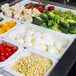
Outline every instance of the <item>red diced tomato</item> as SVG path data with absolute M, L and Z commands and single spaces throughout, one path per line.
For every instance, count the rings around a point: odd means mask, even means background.
M 33 6 L 31 5 L 26 8 L 28 9 L 33 9 Z
M 43 11 L 44 8 L 40 7 L 38 9 L 40 12 Z
M 0 56 L 0 61 L 5 61 L 7 59 L 3 56 Z
M 7 43 L 3 43 L 2 45 L 3 47 L 7 47 Z

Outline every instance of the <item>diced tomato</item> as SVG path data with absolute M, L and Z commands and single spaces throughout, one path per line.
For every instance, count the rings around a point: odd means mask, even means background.
M 37 4 L 33 4 L 33 7 L 39 7 L 39 5 Z
M 16 47 L 14 46 L 12 46 L 11 49 L 13 52 L 16 51 Z
M 1 55 L 4 56 L 5 55 L 5 51 L 3 51 L 5 50 L 1 51 Z
M 7 47 L 7 43 L 3 43 L 3 45 L 2 43 L 3 47 Z
M 3 56 L 0 56 L 0 61 L 5 61 L 7 59 Z
M 10 56 L 9 53 L 5 53 L 5 57 L 9 57 Z
M 26 8 L 29 9 L 33 9 L 33 7 L 34 6 L 30 5 Z
M 2 47 L 0 47 L 0 51 L 3 51 L 5 49 Z
M 54 8 L 54 6 L 49 6 L 48 9 L 48 11 L 52 11 Z
M 0 46 L 1 49 L 3 47 L 1 43 Z
M 7 47 L 10 48 L 11 48 L 12 45 L 9 43 L 7 43 Z
M 11 49 L 7 47 L 6 50 L 6 52 L 9 52 L 7 53 L 11 52 Z
M 38 9 L 40 12 L 43 11 L 44 8 L 40 7 Z
M 45 5 L 43 4 L 39 5 L 44 8 L 45 8 Z

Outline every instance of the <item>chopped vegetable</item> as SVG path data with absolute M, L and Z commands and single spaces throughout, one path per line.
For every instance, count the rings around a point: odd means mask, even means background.
M 64 27 L 65 28 L 69 28 L 69 24 L 67 20 L 66 22 L 63 18 L 60 22 L 60 25 Z
M 69 30 L 71 32 L 69 33 L 75 34 L 76 32 L 76 26 L 71 26 Z
M 67 21 L 68 20 L 62 19 L 60 16 L 53 13 L 54 12 L 42 13 L 40 14 L 40 17 L 36 17 L 33 19 L 33 23 L 42 26 L 42 27 L 45 27 L 56 31 L 62 32 L 67 34 L 75 34 L 76 33 L 75 31 L 75 28 L 73 29 L 73 27 L 76 27 L 76 23 L 74 23 L 74 21 Z M 74 26 L 72 27 L 72 26 Z M 71 28 L 72 28 L 72 29 Z
M 3 41 L 4 42 L 0 43 L 0 62 L 3 62 L 4 61 L 9 57 L 15 52 L 16 52 L 18 48 L 17 47 L 17 46 L 11 44 Z M 14 49 L 12 49 L 13 46 Z
M 46 58 L 44 58 L 40 56 L 33 54 L 29 56 L 20 57 L 18 61 L 17 60 L 11 68 L 13 68 L 11 69 L 23 75 L 24 76 L 44 76 L 45 74 L 49 69 L 52 65 L 52 61 Z
M 16 25 L 16 22 L 12 21 L 8 21 L 5 23 L 0 23 L 0 33 L 3 33 L 7 31 Z
M 60 16 L 61 17 L 65 19 L 68 19 L 76 21 L 76 16 L 72 11 L 68 11 L 62 12 L 61 10 L 57 10 L 56 9 L 52 10 L 53 13 Z
M 49 6 L 48 9 L 48 11 L 52 11 L 54 8 L 54 6 Z
M 40 25 L 40 26 L 48 28 L 47 27 L 47 25 L 44 21 L 44 23 Z
M 47 22 L 49 19 L 47 14 L 43 13 L 40 15 L 41 19 L 43 19 L 43 21 Z
M 39 25 L 43 24 L 43 20 L 39 17 L 32 17 L 33 19 L 33 23 L 37 25 Z

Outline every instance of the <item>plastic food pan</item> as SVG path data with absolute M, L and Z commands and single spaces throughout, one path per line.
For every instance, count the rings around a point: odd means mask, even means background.
M 5 43 L 8 45 L 10 45 L 16 47 L 16 51 L 7 58 L 6 59 L 5 61 L 1 61 L 0 63 L 0 67 L 4 66 L 4 64 L 8 63 L 8 62 L 13 56 L 13 59 L 15 55 L 16 57 L 16 54 L 21 50 L 19 49 L 23 48 L 20 43 L 16 42 L 12 40 L 12 41 L 6 38 L 0 38 L 0 44 Z M 1 49 L 0 51 L 1 53 Z
M 30 48 L 28 48 L 23 50 L 18 54 L 16 55 L 18 56 L 14 56 L 16 57 L 12 59 L 14 60 L 10 60 L 5 66 L 4 64 L 4 69 L 12 74 L 14 74 L 16 76 L 22 76 L 22 75 L 12 70 L 11 68 L 16 60 L 17 61 L 18 61 L 20 56 L 24 57 L 25 56 L 32 56 L 30 55 L 35 54 L 39 56 L 44 57 L 52 61 L 52 65 L 48 71 L 46 72 L 44 76 L 48 76 L 50 72 L 51 72 L 53 68 L 56 64 L 58 62 L 57 58 L 54 58 L 54 56 L 50 56 L 50 57 L 46 54 L 42 52 L 39 52 L 37 49 L 37 52 L 35 51 L 36 49 L 31 48 L 33 49 Z
M 60 9 L 63 11 L 70 11 L 71 10 L 76 16 L 76 10 L 66 8 L 53 5 L 49 4 L 45 6 L 47 7 L 46 8 L 50 6 L 54 6 L 55 8 L 55 9 L 59 10 Z M 24 6 L 26 4 L 31 3 L 29 2 L 35 3 L 39 3 L 35 1 L 27 1 L 23 0 L 17 4 Z M 70 34 L 73 35 L 76 37 L 76 34 Z M 24 21 L 20 21 L 23 23 L 24 23 Z M 60 33 L 65 34 L 63 32 Z M 68 19 L 67 19 L 68 21 L 70 20 Z M 76 21 L 75 22 L 76 24 Z M 37 26 L 38 26 L 38 25 L 37 24 Z M 48 29 L 48 28 L 47 27 L 47 29 Z M 55 30 L 54 29 L 54 31 L 55 31 Z
M 7 34 L 9 35 L 5 37 L 8 38 L 12 40 L 15 40 L 16 35 L 24 33 L 26 29 L 28 30 L 32 29 L 31 30 L 35 29 L 33 30 L 38 30 L 40 33 L 40 31 L 43 32 L 51 33 L 50 34 L 53 38 L 55 40 L 59 42 L 60 42 L 60 40 L 62 41 L 66 44 L 67 41 L 67 43 L 66 47 L 62 50 L 61 49 L 61 54 L 57 54 L 59 53 L 55 54 L 55 57 L 59 58 L 59 60 L 66 51 L 72 43 L 74 41 L 75 37 L 76 36 L 65 35 L 67 34 L 62 34 L 59 32 L 58 32 L 44 28 L 37 26 L 34 25 L 29 23 L 24 23 L 26 24 L 23 24 L 17 28 L 13 31 Z M 23 46 L 32 47 L 32 46 L 27 45 L 21 42 L 23 44 L 25 45 Z M 53 54 L 51 53 L 47 53 L 49 56 Z M 63 41 L 64 39 L 66 42 Z M 33 48 L 35 48 L 34 46 Z M 38 49 L 37 47 L 36 49 Z M 12 38 L 12 36 L 13 36 L 13 37 Z M 51 43 L 51 42 L 50 41 L 50 43 Z M 39 48 L 39 50 L 40 50 L 40 49 Z M 46 52 L 45 51 L 45 53 L 46 53 Z

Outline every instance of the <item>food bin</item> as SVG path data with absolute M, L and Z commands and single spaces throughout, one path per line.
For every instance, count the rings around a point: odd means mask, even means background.
M 69 36 L 65 34 L 61 34 L 60 32 L 56 32 L 52 30 L 49 30 L 50 29 L 42 28 L 43 27 L 35 26 L 35 25 L 29 23 L 23 24 L 21 26 L 19 26 L 19 28 L 17 28 L 13 31 L 11 33 L 8 34 L 8 36 L 5 37 L 11 39 L 11 40 L 17 40 L 19 42 L 25 45 L 25 46 L 27 46 L 27 47 L 29 46 L 43 51 L 43 52 L 48 53 L 49 56 L 50 56 L 50 54 L 52 55 L 52 54 L 54 54 L 55 56 L 58 56 L 60 60 L 60 56 L 65 53 L 64 52 L 66 52 L 66 49 L 68 48 L 74 40 L 75 39 L 75 36 Z M 66 46 L 64 47 L 65 48 L 60 51 L 61 53 L 58 52 L 58 53 L 46 52 L 46 51 L 44 51 L 45 49 L 43 49 L 43 50 L 39 48 L 31 45 L 31 46 L 29 42 L 27 42 L 28 44 L 26 44 L 26 42 L 24 41 L 24 38 L 23 38 L 24 37 L 24 34 L 26 36 L 29 37 L 30 33 L 28 35 L 26 35 L 26 31 L 28 31 L 28 30 L 36 30 L 36 32 L 42 32 L 42 33 L 46 33 L 44 36 L 47 35 L 48 32 L 50 35 L 51 36 L 51 40 L 54 41 L 52 39 L 54 39 L 55 40 L 55 42 L 51 42 L 50 40 L 48 45 L 51 44 L 52 45 L 54 43 L 58 42 L 59 44 L 60 40 L 61 40 L 62 43 L 64 43 L 64 44 L 66 43 Z M 44 40 L 43 44 L 47 44 L 47 43 L 45 43 L 46 40 Z M 19 38 L 16 39 L 16 36 L 18 36 Z M 18 36 L 18 35 L 21 35 L 21 36 Z M 53 51 L 56 51 L 52 49 Z M 37 39 L 40 38 L 38 37 Z M 12 35 L 14 36 L 12 37 Z M 65 40 L 63 41 L 63 39 Z M 40 42 L 38 41 L 38 42 Z M 35 34 L 35 33 L 34 33 Z M 21 34 L 22 34 L 22 35 Z M 48 35 L 49 36 L 49 35 Z M 27 38 L 28 39 L 28 38 Z M 48 40 L 48 39 L 47 39 Z M 63 41 L 63 42 L 62 42 Z M 64 42 L 65 41 L 65 42 Z M 37 43 L 37 42 L 36 42 Z M 51 44 L 52 43 L 52 44 Z M 42 46 L 42 45 L 41 45 Z M 51 48 L 52 48 L 52 47 Z M 51 49 L 50 49 L 51 50 Z
M 66 8 L 62 7 L 49 4 L 47 4 L 45 8 L 47 9 L 49 6 L 54 6 L 56 10 L 60 10 L 60 8 L 62 12 L 68 11 L 72 11 L 76 16 L 76 10 Z M 27 1 L 25 2 L 24 0 L 18 3 L 18 4 L 22 6 L 24 6 L 29 3 L 34 3 L 34 4 L 39 2 L 33 1 Z M 71 22 L 73 20 L 66 19 L 66 20 Z M 69 34 L 67 35 L 72 35 L 76 36 L 76 34 Z M 66 33 L 60 32 L 64 34 Z M 76 24 L 76 21 L 74 21 L 75 22 Z M 22 20 L 22 22 L 23 22 L 23 21 Z M 48 28 L 47 27 L 47 29 L 48 29 Z M 55 31 L 55 30 L 54 29 L 54 31 Z
M 0 23 L 1 24 L 6 24 L 6 22 L 12 21 L 16 22 L 16 25 L 11 28 L 5 32 L 4 33 L 0 33 L 0 37 L 2 37 L 6 35 L 8 34 L 6 33 L 10 33 L 9 32 L 17 27 L 19 27 L 17 26 L 21 23 L 20 22 L 16 20 L 5 16 L 1 13 L 0 12 L 0 17 L 4 18 L 3 19 Z
M 15 55 L 19 52 L 21 48 L 23 48 L 18 42 L 12 41 L 8 39 L 4 38 L 0 38 L 0 67 L 4 66 L 4 63 L 5 65 L 7 61 L 7 64 L 11 57 L 12 58 L 13 56 L 13 59 Z M 3 57 L 3 58 L 2 59 L 2 57 Z
M 17 61 L 18 61 L 20 56 L 22 57 L 27 56 L 27 57 L 32 55 L 32 54 L 40 56 L 44 58 L 46 58 L 52 61 L 52 65 L 45 74 L 44 76 L 48 76 L 49 72 L 51 72 L 52 68 L 53 70 L 54 64 L 55 66 L 58 60 L 56 59 L 58 58 L 54 58 L 54 56 L 49 57 L 48 55 L 43 53 L 44 52 L 38 52 L 40 51 L 35 52 L 34 50 L 37 50 L 35 49 L 32 48 L 32 50 L 29 46 L 29 48 L 25 48 L 27 49 L 21 50 L 23 51 L 19 53 L 15 58 L 15 59 L 9 61 L 9 64 L 8 62 L 5 66 L 4 64 L 5 68 L 4 69 L 9 72 L 10 72 L 16 76 L 23 76 L 19 74 L 21 73 L 18 73 L 12 70 L 11 68 L 16 60 Z

